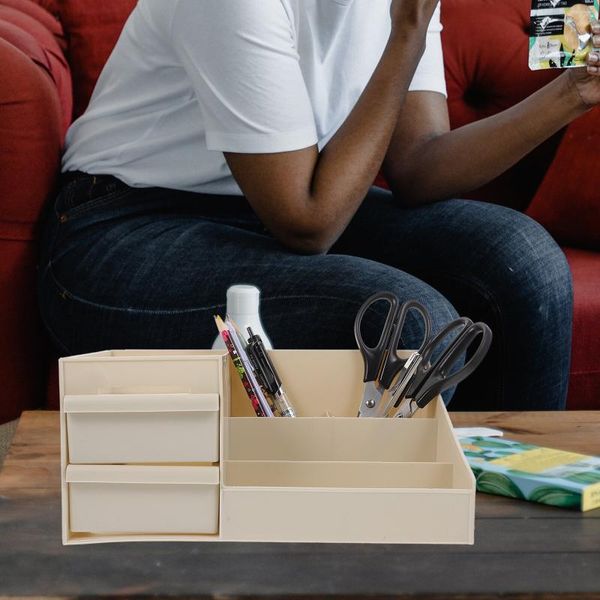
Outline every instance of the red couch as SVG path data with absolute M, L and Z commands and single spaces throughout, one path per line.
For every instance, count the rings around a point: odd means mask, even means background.
M 0 0 L 0 257 L 0 377 L 4 384 L 0 404 L 0 423 L 18 416 L 23 409 L 44 406 L 57 407 L 55 358 L 37 316 L 35 290 L 36 238 L 44 204 L 53 196 L 64 132 L 72 119 L 84 110 L 96 79 L 136 0 Z M 600 408 L 600 200 L 591 175 L 597 171 L 589 153 L 600 136 L 600 111 L 595 110 L 559 134 L 502 177 L 472 195 L 476 198 L 507 204 L 529 212 L 549 229 L 565 247 L 575 279 L 575 324 L 569 408 Z M 556 73 L 529 73 L 526 63 L 529 0 L 443 0 L 444 39 L 452 126 L 461 125 L 496 112 L 515 103 L 551 79 Z M 581 195 L 574 200 L 576 185 Z

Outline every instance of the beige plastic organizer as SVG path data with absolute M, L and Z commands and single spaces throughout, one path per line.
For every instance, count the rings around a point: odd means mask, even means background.
M 256 418 L 237 375 L 224 351 L 161 351 L 120 350 L 60 359 L 62 510 L 63 544 L 129 541 L 215 541 L 425 543 L 472 544 L 474 535 L 475 481 L 454 434 L 441 397 L 411 419 L 355 418 L 362 393 L 362 359 L 358 351 L 322 351 L 280 350 L 270 353 L 299 416 L 295 418 Z

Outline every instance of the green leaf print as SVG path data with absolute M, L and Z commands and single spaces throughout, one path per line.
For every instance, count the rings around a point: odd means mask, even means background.
M 501 495 L 521 499 L 525 499 L 525 497 L 516 484 L 503 474 L 500 473 L 484 472 L 477 477 L 477 489 L 482 492 L 487 493 Z
M 534 490 L 529 497 L 529 500 L 532 501 L 559 507 L 579 507 L 581 503 L 581 495 L 578 493 L 554 487 L 546 486 Z

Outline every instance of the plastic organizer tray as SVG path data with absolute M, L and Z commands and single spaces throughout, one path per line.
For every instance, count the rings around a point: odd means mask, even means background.
M 475 481 L 454 434 L 441 397 L 411 419 L 355 418 L 362 393 L 362 360 L 358 351 L 281 350 L 270 353 L 299 416 L 295 418 L 256 418 L 232 364 L 222 351 L 161 351 L 120 350 L 60 359 L 62 512 L 63 544 L 129 541 L 219 541 L 473 544 L 474 532 Z

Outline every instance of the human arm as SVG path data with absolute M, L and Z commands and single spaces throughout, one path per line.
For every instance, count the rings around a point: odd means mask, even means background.
M 550 136 L 600 102 L 600 83 L 598 51 L 589 54 L 587 69 L 571 69 L 543 88 L 517 105 L 498 114 L 450 131 L 446 100 L 440 93 L 418 92 L 409 94 L 397 124 L 382 170 L 394 194 L 403 205 L 414 206 L 451 197 L 457 197 L 490 181 L 508 169 Z M 600 28 L 594 25 L 594 46 L 600 46 Z
M 392 7 L 392 32 L 380 62 L 355 106 L 343 124 L 320 153 L 316 145 L 295 151 L 271 153 L 245 152 L 224 152 L 228 164 L 241 189 L 263 222 L 281 243 L 296 251 L 304 253 L 320 253 L 328 250 L 348 224 L 366 194 L 380 167 L 404 102 L 408 88 L 423 50 L 427 28 L 438 0 L 394 0 Z

